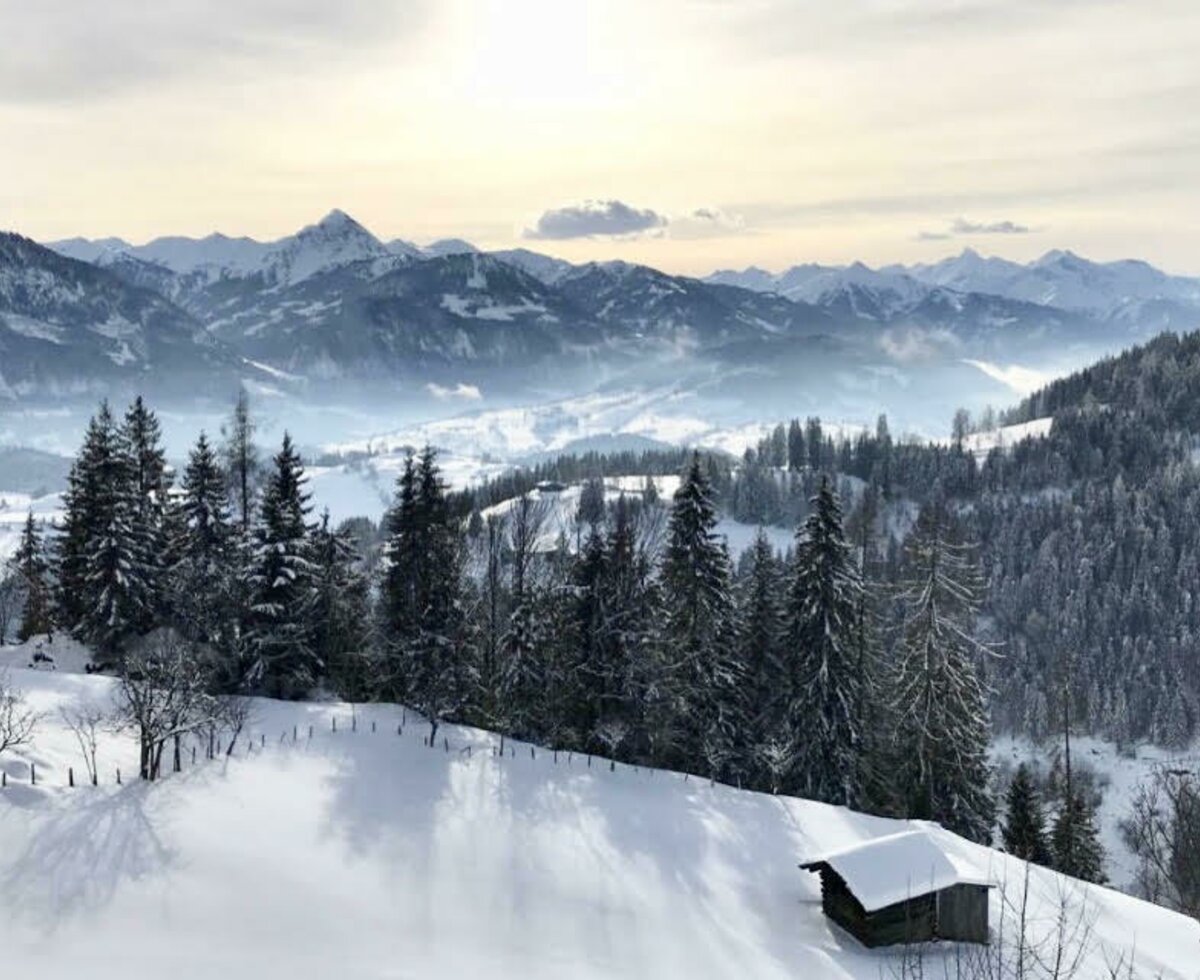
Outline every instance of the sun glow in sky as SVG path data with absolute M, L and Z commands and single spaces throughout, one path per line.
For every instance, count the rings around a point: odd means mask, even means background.
M 750 264 L 776 268 L 802 261 L 910 261 L 936 258 L 966 246 L 1023 259 L 1063 246 L 1103 259 L 1135 254 L 1180 272 L 1200 273 L 1200 57 L 1200 6 L 1192 0 L 861 0 L 837 4 L 799 0 L 374 0 L 336 5 L 325 0 L 108 0 L 104 3 L 0 0 L 0 225 L 39 238 L 225 233 L 277 238 L 339 206 L 384 238 L 463 237 L 489 248 L 528 246 L 572 259 L 622 257 L 690 273 Z

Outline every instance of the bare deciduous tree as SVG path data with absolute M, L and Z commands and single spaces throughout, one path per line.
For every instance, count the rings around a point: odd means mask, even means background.
M 160 773 L 163 748 L 168 740 L 175 741 L 176 767 L 179 760 L 179 740 L 183 735 L 200 730 L 220 716 L 221 704 L 207 692 L 206 678 L 200 660 L 191 646 L 173 634 L 163 633 L 127 655 L 123 668 L 118 695 L 118 719 L 121 725 L 136 730 L 139 740 L 139 774 L 141 779 L 154 780 Z
M 11 686 L 7 672 L 0 670 L 0 754 L 8 750 L 26 744 L 31 740 L 39 718 L 37 714 L 26 707 L 19 691 Z
M 107 712 L 94 706 L 86 705 L 81 707 L 60 709 L 60 716 L 68 729 L 73 733 L 79 746 L 91 784 L 98 785 L 98 770 L 97 761 L 99 733 L 111 719 Z
M 1133 800 L 1132 811 L 1121 827 L 1125 842 L 1138 860 L 1136 884 L 1145 898 L 1200 919 L 1200 780 L 1196 773 L 1185 767 L 1165 765 L 1155 769 L 1148 782 L 1140 787 Z

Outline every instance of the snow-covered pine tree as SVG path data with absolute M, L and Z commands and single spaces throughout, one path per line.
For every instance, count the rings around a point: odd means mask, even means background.
M 699 454 L 694 452 L 686 473 L 673 499 L 661 569 L 661 579 L 665 611 L 663 644 L 669 658 L 673 690 L 672 698 L 678 706 L 680 744 L 673 754 L 677 763 L 715 775 L 722 774 L 730 759 L 742 720 L 739 689 L 741 677 L 733 633 L 735 623 L 731 589 L 731 573 L 728 555 L 716 533 L 717 516 L 709 480 Z
M 744 735 L 739 741 L 744 768 L 752 785 L 773 789 L 778 788 L 773 762 L 785 725 L 787 675 L 783 660 L 783 641 L 785 630 L 783 599 L 785 591 L 780 565 L 766 532 L 760 527 L 745 560 L 745 571 L 739 590 L 739 628 L 740 658 L 746 669 L 746 678 L 743 686 L 747 724 Z
M 230 592 L 234 558 L 226 479 L 216 452 L 202 431 L 189 455 L 181 485 L 182 495 L 176 507 L 167 512 L 171 541 L 169 551 L 172 563 L 174 618 L 182 633 L 194 642 L 213 645 L 231 660 L 236 638 L 236 616 L 231 615 Z M 229 663 L 225 671 L 227 683 L 236 673 L 235 664 Z
M 350 537 L 344 530 L 333 528 L 327 508 L 313 534 L 312 554 L 315 595 L 312 610 L 314 651 L 342 695 L 362 698 L 366 693 L 367 681 L 364 659 L 368 638 L 367 622 L 368 594 L 367 580 L 359 568 L 360 558 Z
M 990 786 L 991 774 L 986 755 L 990 736 L 984 689 L 973 660 L 987 651 L 973 636 L 980 591 L 980 576 L 967 547 L 951 542 L 945 509 L 935 502 L 922 510 L 908 544 L 907 582 L 901 598 L 905 613 L 897 670 L 894 708 L 898 722 L 898 786 L 909 817 L 935 820 L 970 839 L 985 843 L 990 840 L 995 806 Z
M 75 590 L 74 601 L 80 603 L 71 632 L 93 648 L 97 661 L 104 666 L 120 663 L 127 640 L 154 625 L 153 591 L 138 523 L 139 502 L 129 442 L 104 404 L 89 429 L 83 450 L 75 463 L 78 471 L 69 488 L 63 571 L 68 574 L 64 586 Z M 79 492 L 76 524 L 76 486 Z
M 17 635 L 18 641 L 25 642 L 35 635 L 49 634 L 53 630 L 51 585 L 48 578 L 49 566 L 44 543 L 32 511 L 27 516 L 17 549 L 9 562 L 9 566 L 16 577 L 22 596 L 22 615 Z
M 428 531 L 417 501 L 417 472 L 415 458 L 409 452 L 397 483 L 395 502 L 385 519 L 387 538 L 385 546 L 386 562 L 379 605 L 381 639 L 384 645 L 383 696 L 401 700 L 406 696 L 406 660 L 419 631 L 423 580 L 427 574 L 425 548 Z
M 862 584 L 857 565 L 843 533 L 841 508 L 827 479 L 822 479 L 809 516 L 797 536 L 789 603 L 785 661 L 791 687 L 786 724 L 796 746 L 793 774 L 793 789 L 807 797 L 841 805 L 857 806 L 862 796 L 861 773 L 863 678 L 859 652 L 859 624 Z
M 1002 835 L 1005 851 L 1023 860 L 1046 866 L 1051 865 L 1051 856 L 1046 837 L 1045 818 L 1040 798 L 1034 785 L 1029 766 L 1022 762 L 1018 767 L 1010 784 L 1006 796 L 1006 810 Z
M 248 686 L 271 696 L 294 698 L 304 695 L 320 678 L 320 665 L 313 648 L 311 609 L 314 598 L 312 562 L 307 517 L 311 510 L 303 465 L 287 432 L 269 472 L 259 514 L 252 577 L 251 627 L 247 645 L 249 660 L 244 677 Z
M 249 397 L 243 388 L 239 393 L 231 418 L 222 431 L 225 440 L 223 445 L 224 467 L 234 508 L 234 516 L 244 538 L 248 541 L 252 538 L 257 497 L 260 463 L 254 437 L 256 427 L 250 412 Z
M 129 524 L 131 539 L 128 552 L 139 567 L 130 579 L 130 587 L 144 590 L 131 604 L 142 611 L 137 626 L 138 632 L 147 632 L 162 621 L 168 611 L 165 599 L 166 568 L 163 560 L 168 546 L 164 531 L 164 519 L 170 482 L 161 441 L 161 425 L 139 394 L 126 412 L 121 433 L 128 459 L 129 475 Z
M 531 739 L 541 734 L 544 714 L 542 701 L 549 678 L 548 645 L 540 608 L 545 600 L 540 583 L 535 581 L 534 570 L 539 545 L 548 513 L 543 502 L 523 493 L 514 503 L 508 518 L 512 608 L 507 630 L 501 644 L 500 688 L 497 704 L 505 730 L 516 737 Z
M 383 677 L 386 690 L 397 691 L 429 721 L 431 746 L 441 721 L 460 711 L 470 695 L 475 676 L 462 601 L 463 534 L 449 512 L 435 450 L 427 445 L 417 460 L 408 459 L 398 485 L 396 504 L 388 517 L 387 570 L 381 602 L 381 631 L 389 654 Z
M 117 427 L 106 400 L 90 420 L 80 450 L 71 466 L 63 499 L 64 515 L 57 543 L 57 588 L 56 603 L 61 626 L 78 635 L 86 614 L 92 608 L 92 595 L 89 588 L 87 551 L 90 542 L 108 520 L 101 508 L 101 480 L 103 474 L 111 474 L 112 460 L 117 454 Z
M 1053 867 L 1064 874 L 1086 881 L 1099 884 L 1106 884 L 1107 878 L 1104 870 L 1105 854 L 1091 804 L 1084 792 L 1074 787 L 1062 804 L 1054 822 L 1051 842 L 1053 854 Z

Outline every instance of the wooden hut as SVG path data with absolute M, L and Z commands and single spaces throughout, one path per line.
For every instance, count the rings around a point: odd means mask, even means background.
M 929 941 L 935 939 L 986 944 L 988 940 L 988 891 L 993 885 L 956 860 L 926 830 L 909 830 L 849 847 L 805 861 L 800 867 L 820 875 L 824 914 L 869 947 Z

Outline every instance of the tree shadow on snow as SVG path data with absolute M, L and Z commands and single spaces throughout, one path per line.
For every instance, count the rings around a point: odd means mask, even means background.
M 77 790 L 90 796 L 85 802 L 62 807 L 31 827 L 32 837 L 24 851 L 12 860 L 0 880 L 0 900 L 14 917 L 40 919 L 45 931 L 52 932 L 61 921 L 76 914 L 95 910 L 109 903 L 123 882 L 162 874 L 174 864 L 176 855 L 163 841 L 146 807 L 147 797 L 155 787 L 139 782 L 114 791 Z

